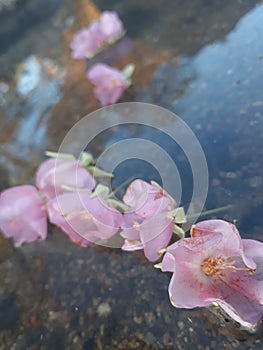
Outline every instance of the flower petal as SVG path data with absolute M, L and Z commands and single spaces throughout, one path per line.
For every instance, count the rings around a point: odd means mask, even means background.
M 90 27 L 82 29 L 75 34 L 70 46 L 72 50 L 72 59 L 81 59 L 90 58 L 97 54 L 100 49 L 102 45 L 103 41 L 102 35 L 99 23 L 98 21 L 94 21 Z
M 235 225 L 231 223 L 221 220 L 207 220 L 198 223 L 192 227 L 191 234 L 192 238 L 199 237 L 203 237 L 207 235 L 213 233 L 221 233 L 223 238 L 222 239 L 220 246 L 217 247 L 217 251 L 218 255 L 227 256 L 242 256 L 242 258 L 247 267 L 254 269 L 256 266 L 255 262 L 249 257 L 244 255 L 242 241 L 239 233 Z
M 36 175 L 36 184 L 40 191 L 49 199 L 54 198 L 56 194 L 61 194 L 67 192 L 69 192 L 62 186 L 66 186 L 74 188 L 88 189 L 92 190 L 95 186 L 95 181 L 91 174 L 81 165 L 79 161 L 73 160 L 67 160 L 56 158 L 51 158 L 43 162 L 38 169 Z
M 94 91 L 96 96 L 99 100 L 103 106 L 115 103 L 120 97 L 123 92 L 128 86 L 129 84 L 126 78 L 122 72 L 107 65 L 102 63 L 97 63 L 92 66 L 87 72 L 87 77 L 96 87 Z
M 173 232 L 173 224 L 171 221 L 167 226 L 166 228 L 159 232 L 157 228 L 155 232 L 154 233 L 154 238 L 150 240 L 144 241 L 145 237 L 146 239 L 146 234 L 145 236 L 142 228 L 141 235 L 140 233 L 142 243 L 143 243 L 145 255 L 147 259 L 151 262 L 155 262 L 155 261 L 159 260 L 162 255 L 159 251 L 167 247 L 167 246 L 171 239 Z
M 87 246 L 101 239 L 107 239 L 113 236 L 118 230 L 120 223 L 121 215 L 117 210 L 110 208 L 97 197 L 92 198 L 87 194 L 71 192 L 73 193 L 64 193 L 49 201 L 47 205 L 50 221 L 62 229 L 69 237 L 74 242 L 83 246 Z
M 110 43 L 114 41 L 122 36 L 124 32 L 123 25 L 116 12 L 112 11 L 104 11 L 101 16 L 100 19 L 100 29 L 103 35 L 104 40 L 110 42 Z
M 134 251 L 143 249 L 143 246 L 141 242 L 137 240 L 128 240 L 126 238 L 122 247 L 122 250 L 127 251 Z
M 37 190 L 34 186 L 28 185 L 21 186 L 17 186 L 6 190 L 1 193 L 0 200 L 0 227 L 6 238 L 12 238 L 16 246 L 20 246 L 23 242 L 31 242 L 40 239 L 42 240 L 46 238 L 47 234 L 47 215 L 45 207 L 44 209 L 44 204 L 40 198 Z
M 226 285 L 225 288 L 224 293 L 221 298 L 213 301 L 217 302 L 221 306 L 224 311 L 228 314 L 235 320 L 244 326 L 250 328 L 255 328 L 258 322 L 263 314 L 263 306 L 257 302 L 238 292 L 233 290 L 233 289 Z

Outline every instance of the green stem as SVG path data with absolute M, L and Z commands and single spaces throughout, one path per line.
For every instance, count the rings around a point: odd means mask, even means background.
M 217 213 L 223 211 L 231 209 L 234 206 L 230 205 L 228 205 L 223 207 L 222 207 L 209 210 L 203 212 L 198 216 L 204 216 Z M 196 214 L 191 214 L 193 215 L 189 215 L 187 216 L 188 220 L 190 218 L 194 218 L 198 215 Z

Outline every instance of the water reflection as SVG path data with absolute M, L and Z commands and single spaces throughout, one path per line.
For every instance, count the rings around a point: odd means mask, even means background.
M 151 99 L 159 104 L 171 109 L 185 120 L 196 133 L 204 149 L 208 161 L 211 183 L 207 206 L 212 207 L 231 203 L 236 206 L 227 217 L 231 219 L 235 218 L 239 220 L 243 231 L 249 231 L 246 235 L 260 235 L 259 227 L 263 224 L 261 216 L 255 216 L 255 210 L 262 207 L 260 192 L 262 185 L 262 147 L 263 101 L 262 97 L 263 79 L 262 43 L 260 39 L 263 35 L 262 23 L 263 15 L 263 6 L 258 6 L 247 14 L 237 25 L 235 29 L 223 41 L 207 46 L 192 58 L 184 58 L 180 59 L 178 68 L 172 61 L 162 64 L 155 73 L 153 80 L 154 94 Z
M 9 102 L 4 103 L 5 110 L 7 115 L 2 126 L 2 134 L 6 135 L 10 124 L 15 121 L 15 129 L 9 139 L 3 146 L 3 151 L 0 157 L 0 161 L 9 171 L 14 177 L 18 177 L 18 172 L 21 172 L 21 167 L 17 167 L 17 160 L 23 164 L 27 160 L 31 161 L 32 150 L 40 150 L 44 151 L 47 147 L 48 141 L 46 133 L 48 121 L 52 114 L 52 107 L 61 99 L 61 86 L 63 82 L 63 73 L 52 60 L 46 59 L 39 59 L 35 56 L 30 56 L 22 63 L 17 71 L 16 92 L 17 99 L 14 99 L 14 92 L 10 91 Z

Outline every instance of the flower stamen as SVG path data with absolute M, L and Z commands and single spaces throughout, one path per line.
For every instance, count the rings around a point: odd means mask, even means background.
M 243 271 L 253 272 L 254 270 L 251 269 L 246 267 L 236 267 L 235 265 L 236 261 L 234 260 L 230 261 L 220 256 L 218 257 L 214 257 L 212 256 L 203 261 L 201 267 L 204 273 L 208 276 L 219 277 L 224 277 L 226 274 L 226 270 L 233 272 L 244 270 Z

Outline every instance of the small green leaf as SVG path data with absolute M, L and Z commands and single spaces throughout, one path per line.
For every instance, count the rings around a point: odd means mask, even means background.
M 94 159 L 92 155 L 90 153 L 86 152 L 81 152 L 80 159 L 81 163 L 84 167 L 88 167 L 89 165 L 94 163 Z
M 95 166 L 88 166 L 87 168 L 88 170 L 93 176 L 98 177 L 106 177 L 113 178 L 114 176 L 113 174 L 108 172 L 104 171 L 101 169 Z
M 174 224 L 174 227 L 173 232 L 178 236 L 181 238 L 185 238 L 185 233 L 178 225 Z
M 93 198 L 97 196 L 102 198 L 104 199 L 108 197 L 110 192 L 110 191 L 108 187 L 101 184 L 98 184 L 95 189 L 94 193 L 92 193 L 91 198 Z
M 49 151 L 45 151 L 45 155 L 52 158 L 57 158 L 67 160 L 75 160 L 75 157 L 71 154 L 65 153 L 61 153 Z

